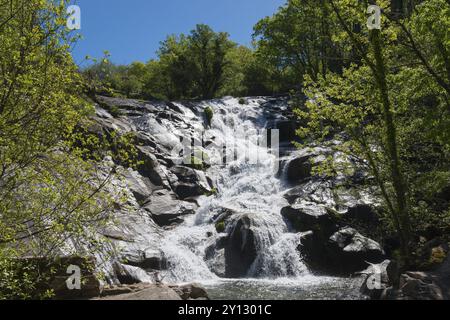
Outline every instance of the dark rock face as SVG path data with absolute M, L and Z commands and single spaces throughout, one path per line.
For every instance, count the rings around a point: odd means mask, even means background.
M 281 213 L 285 219 L 287 219 L 292 225 L 296 231 L 301 232 L 305 232 L 311 230 L 321 231 L 326 234 L 330 234 L 337 229 L 336 225 L 332 218 L 324 207 L 313 204 L 302 203 L 300 204 L 289 206 L 282 209 Z
M 377 214 L 373 206 L 372 205 L 364 204 L 356 204 L 354 205 L 349 207 L 347 211 L 346 215 L 349 219 L 363 223 L 370 226 L 371 225 L 375 225 L 379 224 L 379 219 Z
M 351 228 L 345 228 L 340 230 L 330 237 L 328 247 L 328 251 L 337 265 L 338 270 L 339 268 L 344 273 L 352 273 L 360 270 L 366 267 L 368 263 L 378 263 L 384 260 L 384 253 L 380 245 L 376 242 L 363 236 L 355 230 Z
M 316 231 L 310 231 L 303 236 L 299 249 L 301 252 L 305 262 L 314 270 L 337 275 L 348 275 L 365 269 L 369 263 L 378 263 L 384 260 L 384 255 L 383 251 L 378 243 L 361 235 L 355 230 L 351 228 L 343 228 L 335 233 L 330 237 L 326 239 L 326 234 Z
M 245 215 L 236 221 L 232 231 L 229 236 L 225 249 L 225 259 L 226 277 L 231 278 L 237 278 L 244 277 L 257 256 L 257 252 L 254 232 L 252 230 L 252 222 L 249 216 Z
M 287 173 L 286 177 L 289 182 L 294 183 L 302 182 L 306 179 L 311 177 L 312 165 L 310 161 L 311 156 L 303 156 L 292 160 L 288 163 L 286 173 Z

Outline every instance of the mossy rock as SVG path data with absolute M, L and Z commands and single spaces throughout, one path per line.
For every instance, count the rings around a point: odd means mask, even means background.
M 239 100 L 239 104 L 242 105 L 248 104 L 247 103 L 247 102 L 245 98 L 240 98 Z
M 225 232 L 226 226 L 225 222 L 223 221 L 219 221 L 221 222 L 217 222 L 215 226 L 216 230 L 219 233 L 221 233 Z

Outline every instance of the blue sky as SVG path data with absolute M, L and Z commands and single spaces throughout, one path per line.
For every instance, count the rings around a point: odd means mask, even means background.
M 172 34 L 187 33 L 194 28 L 197 23 L 204 23 L 209 25 L 216 31 L 225 31 L 229 33 L 233 41 L 246 45 L 251 45 L 251 36 L 254 24 L 262 18 L 273 14 L 287 0 L 125 0 L 74 0 L 73 3 L 79 5 L 81 9 L 81 33 L 84 37 L 76 44 L 73 53 L 76 63 L 85 65 L 84 58 L 88 55 L 92 57 L 101 57 L 104 50 L 108 50 L 111 54 L 111 59 L 114 63 L 125 64 L 135 61 L 146 61 L 155 57 L 155 53 L 159 46 L 159 42 L 165 39 L 167 35 Z

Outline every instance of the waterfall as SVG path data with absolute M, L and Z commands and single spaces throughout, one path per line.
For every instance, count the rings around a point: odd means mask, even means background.
M 297 248 L 300 243 L 300 236 L 289 232 L 280 212 L 287 203 L 283 196 L 286 188 L 276 174 L 279 158 L 276 152 L 261 143 L 267 124 L 262 104 L 267 101 L 263 98 L 251 99 L 244 105 L 239 104 L 238 100 L 233 98 L 226 98 L 202 103 L 197 106 L 200 111 L 208 106 L 213 109 L 214 115 L 207 135 L 214 138 L 215 145 L 227 145 L 227 163 L 218 165 L 214 164 L 222 161 L 223 155 L 214 153 L 209 155 L 212 165 L 207 174 L 217 182 L 217 196 L 202 197 L 198 200 L 200 207 L 195 216 L 188 217 L 183 224 L 165 233 L 161 247 L 168 264 L 168 269 L 164 275 L 166 282 L 180 282 L 217 280 L 218 278 L 209 268 L 205 260 L 205 250 L 221 236 L 215 231 L 214 219 L 223 207 L 232 210 L 238 214 L 230 219 L 237 219 L 244 213 L 252 218 L 252 230 L 255 236 L 257 256 L 248 272 L 248 278 L 259 278 L 298 277 L 307 273 L 307 269 L 302 262 Z M 176 105 L 184 112 L 195 131 L 204 127 L 202 116 L 195 116 L 191 109 L 181 104 Z M 165 122 L 164 134 L 185 134 L 170 126 L 170 122 Z M 233 227 L 231 222 L 227 228 Z

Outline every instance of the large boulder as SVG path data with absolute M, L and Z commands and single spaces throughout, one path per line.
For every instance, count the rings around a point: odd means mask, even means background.
M 364 269 L 368 263 L 381 263 L 384 259 L 384 253 L 380 245 L 375 241 L 363 236 L 354 229 L 348 227 L 340 230 L 330 237 L 328 245 L 328 251 L 335 261 L 336 268 L 343 273 L 352 273 Z
M 190 214 L 194 214 L 197 208 L 195 204 L 183 201 L 178 200 L 176 196 L 172 193 L 166 190 L 161 190 L 156 192 L 149 198 L 144 206 L 144 210 L 146 210 L 151 216 L 154 221 L 161 227 L 183 222 L 182 221 L 181 217 Z
M 326 148 L 317 147 L 313 148 L 308 148 L 297 151 L 294 155 L 292 159 L 288 161 L 285 168 L 286 176 L 287 181 L 292 184 L 299 184 L 303 183 L 312 177 L 312 171 L 313 167 L 322 162 L 326 159 L 326 157 L 330 152 L 330 150 Z
M 323 233 L 316 231 L 312 231 L 308 232 L 303 235 L 299 249 L 305 262 L 312 270 L 338 275 L 348 275 L 366 269 L 369 263 L 379 263 L 385 260 L 384 253 L 380 245 L 376 242 L 362 235 L 352 228 L 347 227 L 340 230 L 333 234 L 330 238 L 326 239 Z
M 293 228 L 298 232 L 304 232 L 312 230 L 318 231 L 325 234 L 329 235 L 337 229 L 336 225 L 334 220 L 325 207 L 312 203 L 303 202 L 303 203 L 285 207 L 282 209 L 281 213 L 284 218 L 289 221 Z
M 310 154 L 293 159 L 287 165 L 286 170 L 286 174 L 287 180 L 291 183 L 300 183 L 305 181 L 306 179 L 311 177 L 312 167 Z
M 225 249 L 225 269 L 226 277 L 231 278 L 238 278 L 246 276 L 247 272 L 257 256 L 256 241 L 254 232 L 252 229 L 252 220 L 248 215 L 244 215 L 234 222 L 234 225 L 228 239 Z
M 173 166 L 170 170 L 177 178 L 176 182 L 172 183 L 172 186 L 176 194 L 182 199 L 186 199 L 195 197 L 207 194 L 213 192 L 212 182 L 206 176 L 204 172 L 187 167 L 181 166 Z

